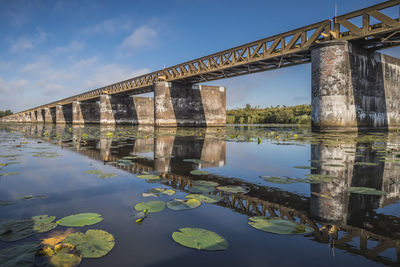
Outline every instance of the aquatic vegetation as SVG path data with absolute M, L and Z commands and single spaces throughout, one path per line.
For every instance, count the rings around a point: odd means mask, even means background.
M 202 250 L 226 250 L 228 247 L 228 242 L 222 237 L 216 233 L 205 229 L 197 228 L 180 228 L 178 232 L 174 232 L 172 235 L 173 240 L 179 244 L 183 246 L 195 249 Z
M 74 245 L 84 258 L 99 258 L 104 256 L 111 251 L 115 244 L 115 240 L 113 235 L 105 231 L 96 229 L 91 229 L 86 231 L 86 233 L 77 232 L 70 235 L 63 241 L 68 244 Z
M 200 193 L 205 194 L 210 193 L 215 191 L 215 187 L 207 186 L 193 186 L 189 188 L 189 192 L 194 193 Z
M 293 166 L 293 168 L 301 169 L 305 169 L 314 170 L 317 168 L 310 166 Z
M 92 174 L 96 175 L 104 173 L 102 172 L 104 171 L 96 170 L 88 170 L 84 172 L 87 174 Z
M 82 256 L 78 250 L 73 245 L 69 244 L 63 244 L 65 243 L 54 246 L 54 248 L 47 246 L 43 248 L 39 252 L 35 262 L 37 266 L 52 266 L 73 267 L 77 266 L 81 263 Z
M 56 223 L 63 226 L 76 227 L 81 227 L 95 224 L 102 221 L 103 219 L 101 214 L 93 213 L 80 213 L 78 214 L 70 215 L 63 218 L 57 221 Z
M 35 222 L 31 219 L 23 220 L 19 220 L 11 219 L 0 223 L 0 240 L 4 242 L 11 242 L 24 239 L 28 237 L 33 235 L 35 232 L 33 228 Z
M 155 200 L 153 201 L 141 202 L 137 204 L 136 204 L 134 208 L 138 211 L 142 211 L 146 210 L 150 213 L 154 213 L 163 211 L 166 205 L 164 201 L 159 201 Z
M 359 194 L 372 195 L 386 195 L 386 192 L 379 190 L 373 189 L 375 188 L 361 187 L 351 187 L 347 190 L 351 193 Z
M 279 234 L 302 234 L 312 232 L 313 230 L 312 228 L 305 225 L 290 221 L 277 218 L 268 218 L 260 216 L 256 216 L 251 218 L 250 216 L 248 224 L 253 227 L 259 230 L 272 233 Z
M 369 162 L 354 162 L 354 165 L 370 166 L 377 166 L 378 164 L 379 163 Z
M 193 169 L 190 173 L 190 174 L 195 175 L 208 175 L 209 173 L 208 171 L 194 170 Z
M 286 177 L 270 176 L 260 176 L 260 178 L 261 178 L 267 182 L 278 184 L 290 184 L 298 182 L 300 182 L 296 180 L 298 179 L 294 179 Z
M 50 246 L 54 246 L 61 243 L 64 239 L 72 233 L 76 231 L 72 228 L 69 228 L 64 231 L 57 231 L 57 230 L 50 232 L 50 233 L 47 237 L 42 239 L 41 242 L 44 245 Z
M 141 224 L 143 220 L 147 217 L 148 211 L 149 210 L 145 209 L 144 210 L 138 213 L 134 216 L 134 219 L 137 224 Z
M 0 173 L 0 177 L 3 176 L 14 176 L 19 174 L 19 172 L 7 172 L 5 173 Z
M 247 187 L 241 186 L 236 186 L 230 185 L 228 186 L 218 186 L 217 189 L 221 191 L 223 191 L 227 193 L 231 193 L 235 194 L 238 193 L 242 194 L 246 194 L 251 190 Z
M 184 162 L 196 163 L 197 164 L 204 163 L 202 164 L 210 163 L 208 162 L 203 160 L 197 159 L 183 159 Z
M 191 181 L 191 183 L 193 186 L 199 186 L 214 187 L 219 186 L 219 183 L 213 181 L 201 180 L 195 180 Z
M 110 173 L 100 173 L 102 174 L 98 174 L 97 177 L 102 179 L 106 179 L 116 177 L 117 175 L 118 174 Z
M 9 247 L 0 250 L 0 266 L 8 267 L 15 266 L 34 266 L 35 256 L 41 245 L 39 242 L 31 242 Z
M 136 175 L 137 178 L 148 180 L 153 180 L 160 179 L 160 176 L 151 174 L 143 174 L 139 175 Z
M 198 207 L 201 205 L 201 201 L 200 201 L 196 199 L 191 199 L 185 200 L 179 199 L 175 199 L 167 202 L 167 207 L 172 210 L 184 210 L 193 209 Z
M 43 215 L 40 215 L 32 217 L 33 221 L 34 221 L 33 230 L 40 233 L 47 232 L 57 227 L 57 223 L 53 222 L 54 221 L 56 217 L 54 216 Z
M 307 178 L 306 177 L 305 182 L 310 183 L 318 183 L 331 182 L 336 179 L 338 178 L 333 176 L 321 174 L 306 174 Z
M 170 196 L 175 194 L 176 192 L 174 190 L 163 188 L 151 188 L 153 189 L 149 189 L 147 192 L 143 193 L 142 194 L 143 197 L 149 197 L 151 196 L 156 197 L 160 196 L 160 194 L 168 195 Z
M 0 200 L 0 206 L 6 206 L 11 205 L 14 203 L 11 201 L 4 201 Z
M 196 194 L 190 194 L 186 196 L 185 197 L 185 198 L 192 199 L 196 199 L 202 202 L 209 203 L 216 203 L 222 200 L 222 197 L 214 195 Z
M 44 199 L 48 198 L 48 196 L 42 195 L 36 195 L 30 194 L 32 195 L 24 195 L 26 196 L 16 198 L 16 200 L 27 200 L 40 199 Z

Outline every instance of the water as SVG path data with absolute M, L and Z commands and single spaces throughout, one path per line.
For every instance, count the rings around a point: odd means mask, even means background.
M 102 229 L 112 234 L 117 242 L 110 253 L 100 259 L 83 259 L 80 266 L 319 266 L 349 266 L 357 264 L 364 266 L 399 265 L 400 213 L 399 205 L 400 161 L 400 137 L 398 133 L 377 133 L 317 134 L 304 127 L 234 126 L 223 128 L 190 128 L 116 127 L 28 124 L 0 125 L 0 163 L 19 162 L 4 167 L 0 172 L 20 172 L 16 175 L 0 177 L 0 200 L 12 200 L 14 205 L 0 206 L 0 219 L 24 219 L 43 214 L 54 215 L 58 219 L 75 213 L 92 212 L 101 214 L 104 220 L 97 224 L 74 229 L 84 232 L 88 229 Z M 212 193 L 224 197 L 216 204 L 203 203 L 199 208 L 183 211 L 174 211 L 167 208 L 159 213 L 152 213 L 139 225 L 134 222 L 135 204 L 154 199 L 166 201 L 175 198 L 185 198 L 193 181 L 198 179 L 214 181 L 222 185 L 241 185 L 251 190 L 246 194 L 231 194 L 218 191 Z M 221 251 L 200 251 L 184 247 L 174 242 L 171 237 L 172 233 L 183 227 L 199 227 L 218 233 L 228 241 L 229 249 Z M 248 217 L 255 216 L 280 217 L 312 227 L 313 233 L 296 235 L 281 235 L 260 231 L 248 225 Z M 164 187 L 176 190 L 175 196 L 143 197 L 142 193 L 153 187 Z M 382 196 L 349 193 L 349 187 L 369 187 L 387 192 Z M 42 239 L 52 234 L 52 231 L 10 243 L 0 242 L 0 248 Z M 276 176 L 298 180 L 289 184 L 269 183 L 259 176 Z M 306 183 L 307 174 L 323 174 L 333 177 L 322 183 Z M 159 173 L 164 179 L 152 182 L 135 177 L 142 172 Z M 116 174 L 114 178 L 102 179 L 84 172 L 93 169 Z M 130 166 L 119 166 L 118 159 L 137 155 Z M 17 198 L 32 194 L 49 196 L 45 199 L 15 200 Z M 189 173 L 195 169 L 207 170 L 210 175 L 198 176 Z M 200 163 L 185 162 L 184 159 L 201 159 Z M 64 230 L 68 227 L 58 226 L 54 231 Z M 304 166 L 313 168 L 293 168 Z

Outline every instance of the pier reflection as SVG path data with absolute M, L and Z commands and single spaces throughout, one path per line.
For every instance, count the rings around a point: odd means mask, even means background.
M 222 201 L 216 204 L 249 216 L 278 217 L 303 223 L 313 228 L 315 232 L 304 237 L 327 244 L 335 248 L 345 250 L 388 265 L 400 265 L 400 217 L 377 212 L 379 208 L 383 208 L 399 200 L 400 186 L 397 181 L 400 173 L 400 164 L 386 159 L 387 154 L 396 151 L 400 148 L 400 137 L 395 133 L 381 135 L 378 142 L 366 142 L 364 137 L 357 134 L 349 134 L 341 140 L 329 137 L 320 139 L 310 145 L 312 174 L 331 176 L 336 178 L 317 184 L 310 184 L 310 195 L 306 196 L 273 187 L 250 183 L 240 177 L 227 177 L 211 174 L 202 178 L 224 185 L 239 185 L 251 188 L 248 194 L 228 194 L 218 191 L 214 193 L 223 197 Z M 195 168 L 223 167 L 226 163 L 226 136 L 224 128 L 205 128 L 193 129 L 140 127 L 126 128 L 116 127 L 51 126 L 35 124 L 12 125 L 13 130 L 26 133 L 32 137 L 52 142 L 74 150 L 79 153 L 132 173 L 140 173 L 144 171 L 156 171 L 162 174 L 164 184 L 188 193 L 193 180 L 198 179 L 189 173 Z M 366 195 L 349 193 L 348 189 L 355 186 L 373 188 L 387 192 L 384 196 Z M 118 160 L 128 156 L 136 156 L 130 166 L 119 165 Z M 198 159 L 199 163 L 185 162 L 184 159 Z M 395 253 L 391 257 L 384 253 L 394 249 Z

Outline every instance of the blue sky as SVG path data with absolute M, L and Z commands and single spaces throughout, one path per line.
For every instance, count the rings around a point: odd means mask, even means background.
M 63 1 L 0 0 L 0 110 L 9 109 L 19 111 L 125 79 L 156 70 L 222 50 L 333 17 L 336 2 L 339 15 L 371 5 L 383 2 L 376 0 L 293 0 L 271 1 L 200 0 L 104 1 L 67 0 Z M 310 103 L 310 64 L 211 82 L 213 84 L 227 87 L 227 108 L 241 107 L 247 103 L 263 106 Z M 400 49 L 391 49 L 384 52 L 396 56 L 400 56 Z

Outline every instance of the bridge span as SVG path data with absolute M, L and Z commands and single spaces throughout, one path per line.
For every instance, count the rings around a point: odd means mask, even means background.
M 79 124 L 88 123 L 113 124 L 152 124 L 160 126 L 217 126 L 224 125 L 226 121 L 226 91 L 224 87 L 196 85 L 199 83 L 222 79 L 306 63 L 312 63 L 312 124 L 314 130 L 357 130 L 361 128 L 379 128 L 388 129 L 400 127 L 400 114 L 397 107 L 400 103 L 398 90 L 400 86 L 400 60 L 374 51 L 400 45 L 400 0 L 391 0 L 382 3 L 287 32 L 279 34 L 143 75 L 36 107 L 5 117 L 1 121 L 24 122 L 69 123 Z M 147 92 L 154 92 L 154 98 L 133 97 Z

